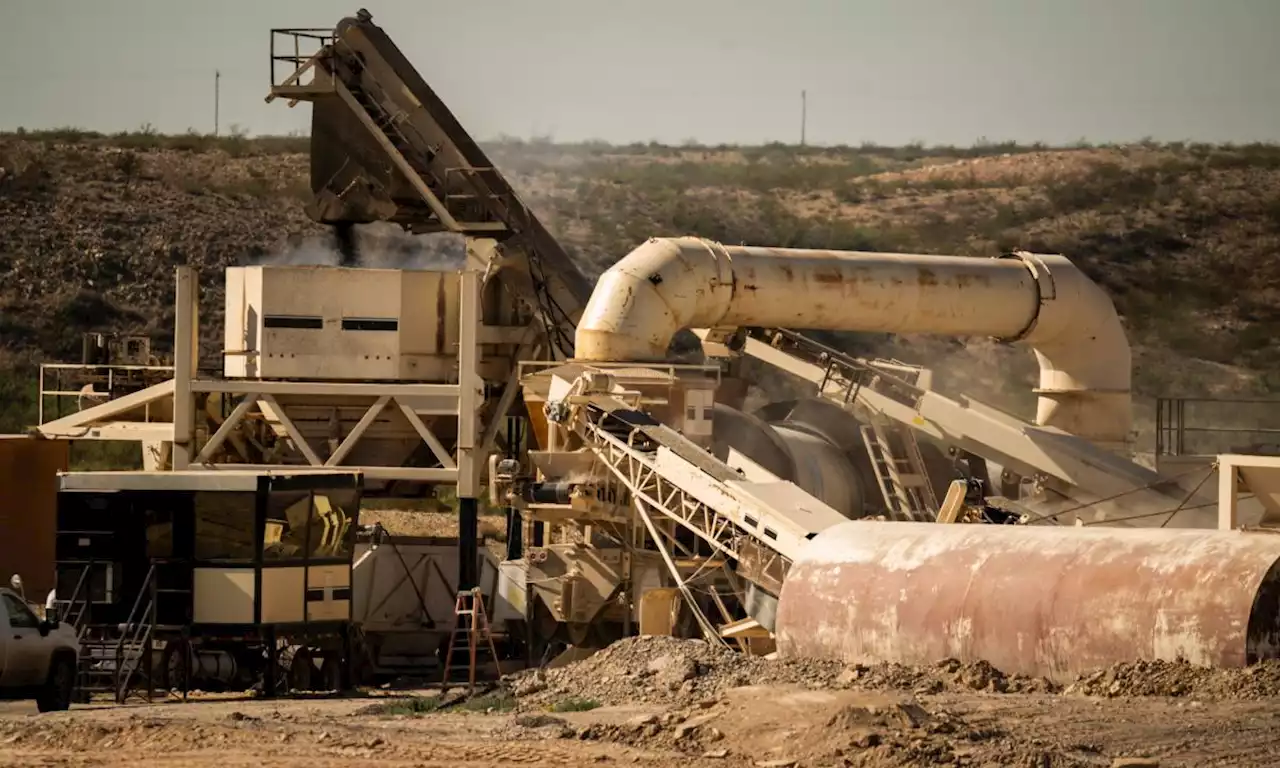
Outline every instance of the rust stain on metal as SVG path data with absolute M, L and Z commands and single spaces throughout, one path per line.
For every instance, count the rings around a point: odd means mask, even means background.
M 818 283 L 830 285 L 845 283 L 845 278 L 841 271 L 837 268 L 817 268 L 812 273 L 812 279 Z
M 922 267 L 918 269 L 918 284 L 924 287 L 931 287 L 939 284 L 938 276 L 934 270 L 926 267 Z
M 1039 675 L 1062 681 L 1114 663 L 1139 659 L 1182 659 L 1205 665 L 1233 668 L 1280 655 L 1280 537 L 1230 531 L 1065 529 L 871 522 L 851 522 L 828 530 L 813 541 L 791 569 L 781 593 L 776 623 L 780 655 L 840 659 L 850 662 L 886 661 L 924 665 L 950 656 L 967 662 L 985 660 L 1006 672 Z

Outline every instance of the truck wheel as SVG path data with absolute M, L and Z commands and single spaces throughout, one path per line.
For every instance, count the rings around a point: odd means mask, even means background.
M 75 685 L 75 667 L 72 661 L 64 658 L 54 660 L 50 670 L 48 679 L 36 699 L 38 711 L 42 713 L 69 709 L 71 704 Z

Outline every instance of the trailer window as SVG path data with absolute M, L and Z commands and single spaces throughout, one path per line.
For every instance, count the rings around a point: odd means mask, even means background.
M 266 522 L 263 534 L 263 557 L 267 560 L 304 560 L 306 553 L 307 529 L 311 516 L 311 494 L 307 491 L 272 491 L 268 498 Z
M 7 594 L 2 596 L 8 616 L 10 627 L 14 629 L 23 628 L 35 629 L 39 627 L 39 622 L 32 611 L 13 596 Z
M 356 530 L 356 491 L 344 490 L 316 491 L 313 497 L 309 557 L 314 559 L 347 558 L 353 556 Z
M 256 545 L 255 528 L 255 505 L 256 495 L 252 492 L 202 491 L 195 493 L 194 511 L 195 515 L 195 557 L 199 560 L 235 560 L 252 561 L 255 556 Z
M 173 535 L 173 510 L 166 506 L 153 507 L 148 505 L 143 511 L 146 526 L 147 546 L 147 553 L 149 558 L 168 558 L 173 557 L 174 548 Z

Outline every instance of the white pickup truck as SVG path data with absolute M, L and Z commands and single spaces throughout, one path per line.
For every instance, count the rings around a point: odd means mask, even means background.
M 56 617 L 41 619 L 16 590 L 0 587 L 0 700 L 35 700 L 40 713 L 69 709 L 74 694 L 79 646 L 75 631 L 70 625 L 59 622 Z

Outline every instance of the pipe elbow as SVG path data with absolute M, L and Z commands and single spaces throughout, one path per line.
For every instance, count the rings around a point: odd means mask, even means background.
M 1016 254 L 1035 275 L 1040 289 L 1040 310 L 1032 327 L 1019 339 L 1034 349 L 1040 368 L 1037 424 L 1055 427 L 1105 445 L 1121 447 L 1129 442 L 1132 423 L 1131 390 L 1132 358 L 1128 339 L 1114 304 L 1102 288 L 1062 255 Z
M 672 338 L 682 329 L 706 324 L 712 325 L 727 312 L 733 291 L 733 280 L 727 252 L 718 243 L 694 237 L 651 238 L 616 263 L 600 277 L 578 324 L 575 336 L 575 359 L 600 362 L 661 360 L 665 357 Z

